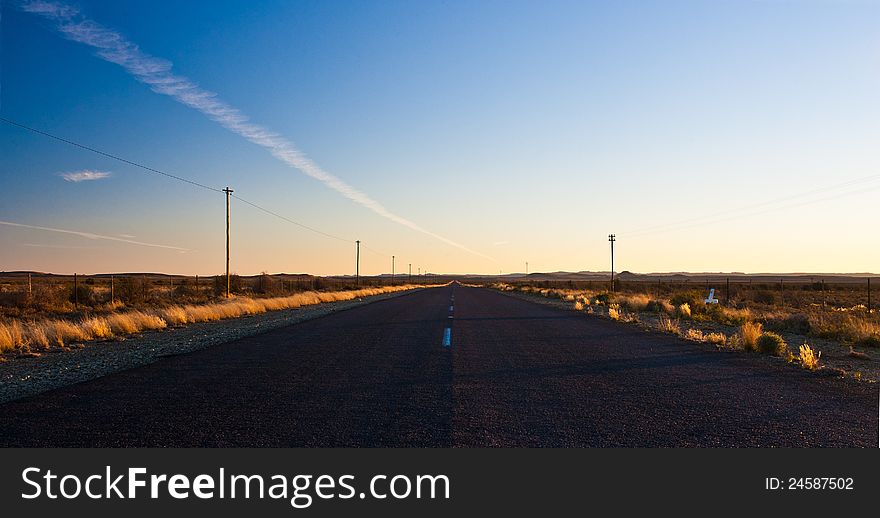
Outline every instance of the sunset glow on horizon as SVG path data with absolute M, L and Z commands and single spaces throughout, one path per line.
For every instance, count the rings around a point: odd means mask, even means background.
M 615 270 L 638 272 L 879 272 L 880 138 L 880 34 L 875 29 L 880 3 L 821 1 L 528 2 L 320 3 L 273 0 L 242 3 L 1 1 L 0 34 L 0 175 L 6 188 L 0 210 L 0 271 L 29 270 L 58 273 L 153 272 L 212 275 L 225 268 L 226 185 L 231 187 L 232 271 L 246 275 L 269 272 L 353 275 L 359 239 L 362 276 L 395 271 L 490 274 L 532 272 L 609 270 L 608 234 L 615 233 Z

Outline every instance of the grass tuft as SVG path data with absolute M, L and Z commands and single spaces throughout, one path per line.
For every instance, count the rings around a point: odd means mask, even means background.
M 660 331 L 676 335 L 681 335 L 682 331 L 681 330 L 679 322 L 677 319 L 672 319 L 665 314 L 661 314 L 658 323 L 657 327 Z
M 819 368 L 819 360 L 821 356 L 821 352 L 816 353 L 807 343 L 801 345 L 799 349 L 799 360 L 802 368 L 813 371 Z
M 762 324 L 754 322 L 746 322 L 740 326 L 738 334 L 739 343 L 744 350 L 749 351 L 755 351 L 757 348 L 757 344 L 758 338 L 763 334 L 763 329 Z

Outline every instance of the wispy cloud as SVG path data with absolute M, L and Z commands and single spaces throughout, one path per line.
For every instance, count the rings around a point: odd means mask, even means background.
M 33 243 L 24 243 L 19 246 L 33 248 L 65 249 L 93 249 L 96 247 L 80 246 L 56 245 Z
M 112 173 L 108 172 L 91 170 L 83 170 L 79 171 L 58 173 L 65 181 L 77 183 L 85 181 L 91 181 L 103 179 L 110 177 Z
M 105 240 L 125 243 L 142 246 L 175 250 L 183 252 L 189 251 L 189 249 L 175 246 L 137 241 L 129 239 L 103 235 L 87 232 L 56 228 L 25 224 L 0 220 L 0 225 L 35 230 L 59 233 L 77 236 L 94 240 Z
M 58 31 L 69 39 L 93 47 L 100 58 L 119 65 L 139 81 L 149 86 L 154 92 L 166 95 L 181 103 L 197 110 L 229 130 L 266 149 L 275 157 L 290 166 L 315 179 L 353 201 L 394 222 L 437 239 L 447 244 L 481 257 L 493 259 L 452 240 L 423 228 L 417 224 L 389 210 L 377 201 L 334 175 L 324 170 L 284 137 L 252 122 L 238 109 L 217 98 L 215 93 L 202 88 L 188 78 L 172 73 L 172 62 L 148 55 L 119 33 L 103 26 L 81 14 L 76 8 L 62 3 L 36 0 L 22 2 L 23 10 L 40 15 L 54 22 Z

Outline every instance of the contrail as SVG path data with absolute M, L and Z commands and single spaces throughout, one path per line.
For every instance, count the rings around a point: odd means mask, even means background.
M 217 98 L 216 94 L 202 88 L 188 78 L 172 73 L 172 63 L 145 53 L 119 33 L 105 27 L 82 15 L 77 8 L 62 3 L 35 0 L 22 2 L 22 10 L 40 15 L 54 22 L 57 30 L 67 38 L 94 48 L 98 56 L 105 60 L 119 65 L 139 81 L 149 86 L 155 92 L 168 96 L 181 103 L 197 110 L 229 130 L 266 149 L 279 160 L 317 180 L 351 200 L 394 222 L 427 235 L 472 254 L 494 261 L 491 257 L 468 248 L 461 244 L 423 228 L 415 223 L 386 209 L 383 205 L 339 178 L 327 172 L 296 148 L 293 143 L 282 136 L 252 122 L 238 109 Z
M 182 251 L 183 252 L 189 251 L 190 249 L 167 245 L 143 242 L 134 240 L 85 232 L 32 225 L 12 222 L 0 220 L 0 225 L 37 230 L 74 235 L 95 240 L 106 240 L 131 244 L 150 247 Z

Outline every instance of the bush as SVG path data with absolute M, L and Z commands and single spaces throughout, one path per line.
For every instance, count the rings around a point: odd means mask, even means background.
M 674 306 L 678 307 L 686 303 L 690 308 L 698 308 L 703 302 L 704 297 L 702 293 L 692 290 L 689 291 L 677 293 L 669 300 Z
M 804 314 L 796 313 L 783 318 L 770 318 L 766 320 L 766 328 L 775 331 L 783 331 L 797 334 L 806 335 L 810 333 L 812 329 L 809 317 Z
M 773 292 L 765 290 L 761 290 L 756 292 L 752 296 L 752 300 L 757 303 L 769 305 L 776 305 L 776 296 Z
M 763 332 L 758 338 L 756 342 L 756 347 L 758 351 L 764 354 L 771 354 L 775 356 L 782 356 L 787 350 L 787 344 L 781 336 L 772 332 Z
M 71 286 L 68 300 L 72 303 L 77 302 L 80 304 L 92 304 L 94 301 L 94 292 L 91 286 L 84 284 L 78 284 L 75 288 Z
M 645 308 L 646 311 L 661 313 L 669 313 L 671 314 L 674 310 L 673 306 L 668 302 L 664 300 L 652 299 L 647 304 Z

